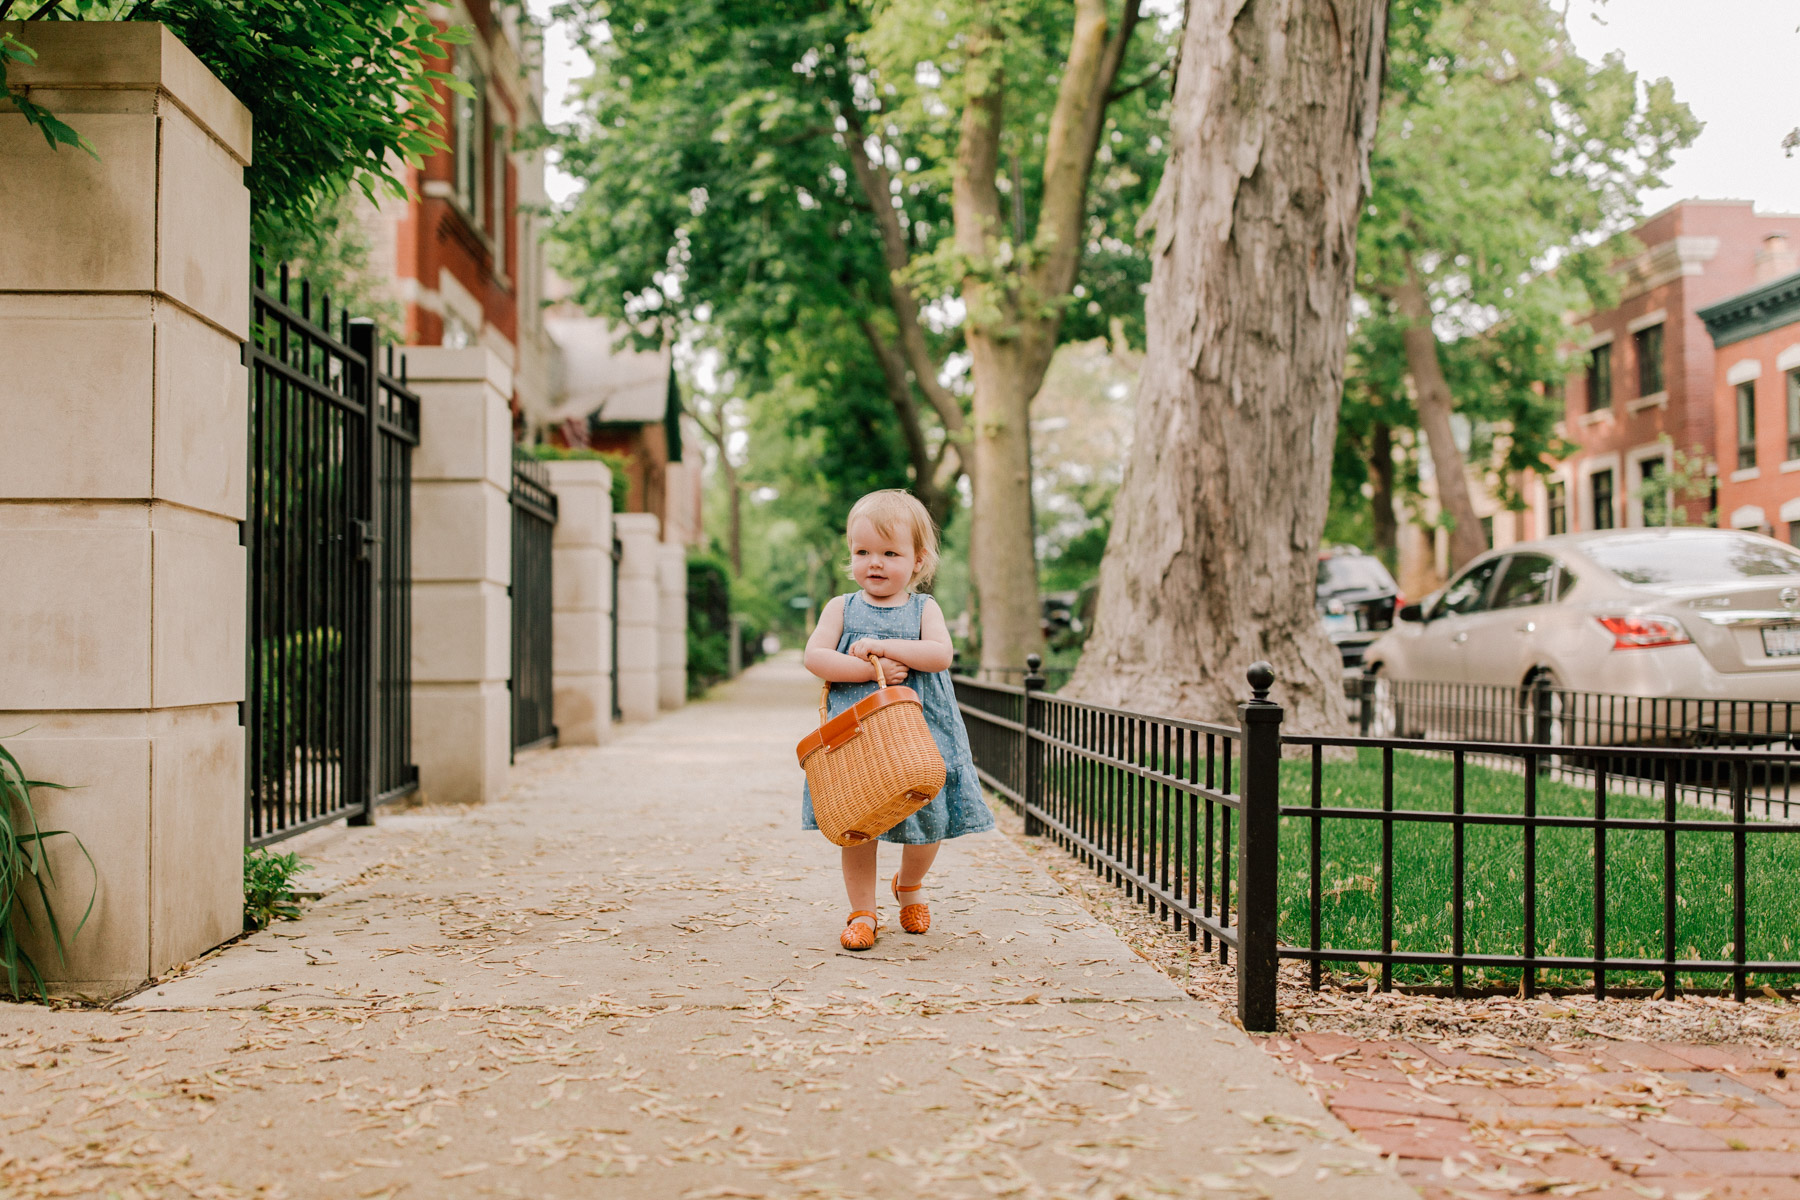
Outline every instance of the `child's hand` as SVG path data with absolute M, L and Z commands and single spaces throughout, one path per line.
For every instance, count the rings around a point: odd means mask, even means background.
M 908 677 L 909 669 L 903 664 L 895 660 L 886 658 L 879 658 L 879 663 L 883 670 L 885 677 L 885 683 L 890 686 L 902 683 Z
M 881 639 L 861 638 L 852 643 L 846 653 L 855 658 L 866 661 L 869 655 L 873 654 L 879 656 L 886 657 L 884 643 Z

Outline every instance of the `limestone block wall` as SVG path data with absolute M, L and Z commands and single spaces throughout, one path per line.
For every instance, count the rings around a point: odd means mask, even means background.
M 687 630 L 686 577 L 686 547 L 682 542 L 662 542 L 658 547 L 659 583 L 658 692 L 660 706 L 664 709 L 680 708 L 686 701 Z
M 618 701 L 624 721 L 652 720 L 659 711 L 659 673 L 660 633 L 659 611 L 661 606 L 659 520 L 653 513 L 627 513 L 614 516 L 614 529 L 622 545 L 617 597 L 619 620 L 618 656 L 619 660 Z
M 4 98 L 0 105 L 0 338 L 0 560 L 8 565 L 0 612 L 0 730 L 30 776 L 78 788 L 37 794 L 44 824 L 79 834 L 98 875 L 66 839 L 51 843 L 66 923 L 78 918 L 97 879 L 93 912 L 62 965 L 37 926 L 28 947 L 63 992 L 115 996 L 241 931 L 241 852 L 244 835 L 244 735 L 237 715 L 244 688 L 246 559 L 238 538 L 246 501 L 247 373 L 239 358 L 248 323 L 250 113 L 160 24 L 0 23 L 40 53 L 36 65 L 10 64 L 9 82 L 77 127 L 99 152 L 53 151 Z
M 554 715 L 560 745 L 597 745 L 608 738 L 612 726 L 611 648 L 613 597 L 611 473 L 602 461 L 547 461 L 551 484 L 558 496 L 559 517 L 552 546 Z
M 412 651 L 413 751 L 423 796 L 433 803 L 475 803 L 498 797 L 506 787 L 510 753 L 510 668 L 511 480 L 510 369 L 488 348 L 411 347 L 405 353 L 409 385 L 421 398 L 421 440 L 413 455 L 412 537 L 413 609 Z

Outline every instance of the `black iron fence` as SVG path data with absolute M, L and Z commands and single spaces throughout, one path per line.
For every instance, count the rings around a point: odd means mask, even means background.
M 1750 988 L 1790 983 L 1800 973 L 1799 824 L 1755 819 L 1751 783 L 1800 769 L 1800 753 L 1753 747 L 1632 746 L 1637 766 L 1655 763 L 1655 795 L 1645 795 L 1643 777 L 1617 775 L 1618 747 L 1444 739 L 1283 734 L 1283 707 L 1267 698 L 1273 677 L 1258 663 L 1236 728 L 1102 708 L 1045 693 L 1034 669 L 1021 687 L 958 677 L 956 691 L 983 781 L 1025 816 L 1027 834 L 1048 835 L 1165 919 L 1237 962 L 1239 1016 L 1250 1030 L 1275 1028 L 1278 962 L 1300 960 L 1314 988 L 1333 978 L 1385 990 L 1400 985 L 1489 990 L 1725 990 L 1742 1000 Z M 1689 802 L 1682 780 L 1705 772 L 1720 777 L 1728 802 L 1724 811 Z
M 511 745 L 514 752 L 555 741 L 556 733 L 553 716 L 554 689 L 552 655 L 552 543 L 559 505 L 545 466 L 535 459 L 515 456 L 510 490 L 512 521 L 511 544 Z
M 610 553 L 611 570 L 610 581 L 610 687 L 612 720 L 616 723 L 623 720 L 623 712 L 619 697 L 620 668 L 619 663 L 619 593 L 620 567 L 623 554 L 622 540 L 615 534 L 612 539 Z
M 1396 681 L 1377 676 L 1347 676 L 1345 689 L 1361 736 L 1604 748 L 1604 752 L 1575 755 L 1540 755 L 1536 765 L 1540 773 L 1572 781 L 1590 778 L 1596 765 L 1610 772 L 1614 790 L 1653 795 L 1672 779 L 1682 801 L 1729 811 L 1732 799 L 1731 753 L 1670 757 L 1643 752 L 1661 748 L 1728 751 L 1794 749 L 1800 730 L 1800 704 L 1788 701 L 1650 697 L 1588 692 L 1554 686 L 1541 676 L 1519 687 L 1424 681 Z M 1760 765 L 1748 777 L 1746 802 L 1753 815 L 1788 821 L 1800 811 L 1800 777 L 1778 761 L 1771 770 Z
M 395 373 L 391 349 L 380 349 L 372 323 L 350 319 L 282 269 L 272 293 L 260 268 L 253 282 L 251 337 L 244 350 L 251 377 L 247 515 L 242 534 L 248 557 L 246 736 L 246 842 L 263 845 L 341 817 L 364 824 L 377 804 L 415 790 L 418 774 L 410 759 L 410 455 L 419 433 L 419 402 Z

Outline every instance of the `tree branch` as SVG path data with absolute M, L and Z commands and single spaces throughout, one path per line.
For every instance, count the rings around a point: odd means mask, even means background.
M 923 481 L 930 480 L 933 464 L 925 439 L 918 406 L 912 397 L 911 384 L 902 354 L 890 343 L 867 315 L 859 317 L 857 323 L 874 353 L 882 372 L 889 397 L 899 419 L 916 480 Z
M 1035 273 L 1040 294 L 1049 297 L 1063 296 L 1073 286 L 1084 244 L 1083 231 L 1089 182 L 1104 124 L 1108 100 L 1140 16 L 1139 0 L 1126 0 L 1118 25 L 1110 30 L 1105 0 L 1078 0 L 1067 65 L 1062 75 L 1048 133 L 1043 172 L 1043 197 L 1038 224 L 1038 239 L 1048 249 Z
M 1106 101 L 1109 105 L 1143 88 L 1155 80 L 1168 70 L 1173 61 L 1172 57 L 1158 65 L 1134 82 L 1111 92 L 1106 96 Z
M 916 382 L 947 430 L 960 432 L 965 424 L 959 399 L 937 380 L 938 366 L 930 354 L 920 322 L 917 298 L 900 276 L 910 263 L 910 250 L 892 203 L 891 180 L 884 164 L 870 158 L 866 145 L 867 135 L 859 114 L 851 107 L 839 110 L 848 125 L 843 137 L 854 175 L 872 210 L 881 239 L 884 261 L 888 271 L 890 301 L 899 330 L 900 350 Z

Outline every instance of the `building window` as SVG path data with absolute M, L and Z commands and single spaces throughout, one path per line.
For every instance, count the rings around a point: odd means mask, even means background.
M 1665 479 L 1665 463 L 1661 458 L 1641 460 L 1639 464 L 1640 478 L 1639 487 L 1642 509 L 1642 524 L 1647 527 L 1659 527 L 1669 524 L 1669 496 Z
M 1485 545 L 1491 550 L 1494 545 L 1494 517 L 1491 515 L 1480 518 L 1480 522 Z
M 1740 471 L 1756 467 L 1755 380 L 1750 380 L 1736 385 L 1737 425 L 1737 466 Z
M 1614 472 L 1609 469 L 1594 472 L 1590 478 L 1592 493 L 1592 528 L 1598 530 L 1614 528 Z
M 1663 361 L 1664 345 L 1664 325 L 1658 324 L 1635 332 L 1634 339 L 1637 362 L 1638 396 L 1652 396 L 1665 390 Z
M 468 86 L 473 96 L 452 93 L 454 112 L 454 174 L 456 199 L 477 228 L 484 225 L 485 178 L 483 149 L 485 145 L 486 109 L 485 81 L 470 56 L 458 55 L 456 77 Z
M 1788 371 L 1785 376 L 1787 395 L 1787 421 L 1788 437 L 1786 458 L 1791 461 L 1800 459 L 1800 369 Z
M 1588 411 L 1597 411 L 1611 408 L 1612 399 L 1611 344 L 1596 347 L 1590 351 L 1587 376 Z
M 1547 486 L 1548 530 L 1551 536 L 1568 532 L 1568 519 L 1566 485 L 1561 481 L 1552 481 Z

